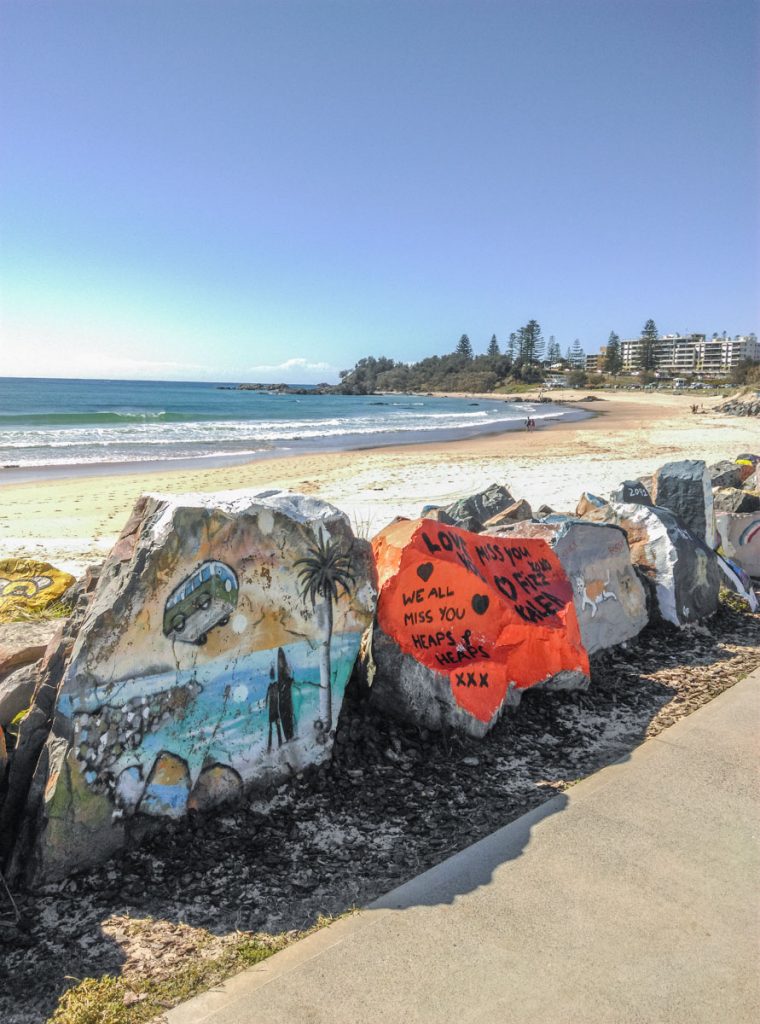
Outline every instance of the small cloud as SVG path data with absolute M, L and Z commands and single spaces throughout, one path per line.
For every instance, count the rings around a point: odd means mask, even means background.
M 305 383 L 323 381 L 326 375 L 336 377 L 339 369 L 324 361 L 315 362 L 301 357 L 295 357 L 278 364 L 262 364 L 249 367 L 247 372 L 255 375 L 263 382 Z

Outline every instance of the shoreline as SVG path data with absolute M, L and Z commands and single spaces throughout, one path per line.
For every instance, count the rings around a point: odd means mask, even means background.
M 337 452 L 304 453 L 247 461 L 243 465 L 82 476 L 0 485 L 0 557 L 33 556 L 79 575 L 86 565 L 103 558 L 122 529 L 137 498 L 146 491 L 178 493 L 200 491 L 285 489 L 321 497 L 346 512 L 359 535 L 371 536 L 398 515 L 416 517 L 424 504 L 445 504 L 497 482 L 506 484 L 516 499 L 526 498 L 534 509 L 545 503 L 557 511 L 573 511 L 583 490 L 604 494 L 626 479 L 650 473 L 665 462 L 696 457 L 711 463 L 760 446 L 760 424 L 712 412 L 720 398 L 705 401 L 706 414 L 691 416 L 688 402 L 682 396 L 617 393 L 586 408 L 582 393 L 562 395 L 591 415 L 581 420 L 560 420 L 531 432 L 516 430 L 444 442 L 434 441 Z
M 262 461 L 335 454 L 343 452 L 366 452 L 391 448 L 409 448 L 448 443 L 519 432 L 524 429 L 522 424 L 506 427 L 501 422 L 488 429 L 489 424 L 448 429 L 444 427 L 425 432 L 398 431 L 392 440 L 377 443 L 337 441 L 331 445 L 328 439 L 317 445 L 299 445 L 297 437 L 292 446 L 224 453 L 115 462 L 95 462 L 28 466 L 0 465 L 0 494 L 5 486 L 56 480 L 208 470 L 245 465 Z M 525 400 L 523 404 L 531 409 L 538 404 L 546 405 L 548 412 L 539 420 L 542 429 L 571 422 L 578 422 L 594 417 L 595 411 L 572 408 L 566 412 L 551 413 L 554 405 L 565 409 L 565 403 Z M 434 397 L 486 398 L 485 395 L 459 396 L 439 394 Z M 357 438 L 363 435 L 346 433 L 344 439 Z M 369 437 L 383 437 L 380 432 Z M 404 440 L 404 433 L 412 436 Z

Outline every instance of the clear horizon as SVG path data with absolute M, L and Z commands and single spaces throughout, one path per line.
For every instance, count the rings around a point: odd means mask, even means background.
M 409 362 L 452 351 L 466 332 L 478 354 L 534 317 L 565 351 L 577 336 L 586 352 L 596 352 L 613 329 L 621 338 L 637 337 L 650 316 L 663 334 L 728 332 L 731 336 L 758 331 L 758 43 L 759 11 L 753 0 L 542 0 L 535 2 L 300 0 L 284 3 L 231 0 L 115 0 L 104 6 L 85 0 L 5 1 L 0 42 L 0 104 L 6 144 L 0 157 L 0 368 L 5 376 L 306 384 L 329 381 L 367 354 Z

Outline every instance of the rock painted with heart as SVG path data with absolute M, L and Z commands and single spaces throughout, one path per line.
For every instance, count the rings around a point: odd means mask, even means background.
M 563 689 L 586 688 L 589 674 L 588 655 L 582 643 L 571 584 L 556 555 L 544 539 L 524 538 L 517 540 L 484 536 L 424 519 L 393 523 L 374 538 L 373 546 L 378 572 L 379 599 L 371 653 L 375 670 L 371 693 L 373 703 L 387 712 L 429 728 L 452 728 L 481 737 L 494 725 L 505 705 L 517 703 L 523 690 L 538 685 Z

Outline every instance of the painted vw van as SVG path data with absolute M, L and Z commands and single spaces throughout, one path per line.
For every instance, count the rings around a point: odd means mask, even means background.
M 172 592 L 165 604 L 163 627 L 164 635 L 173 640 L 202 645 L 206 643 L 208 631 L 216 627 L 227 623 L 238 602 L 238 581 L 235 572 L 224 563 L 217 561 L 208 561 L 203 563 Z

